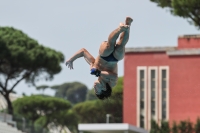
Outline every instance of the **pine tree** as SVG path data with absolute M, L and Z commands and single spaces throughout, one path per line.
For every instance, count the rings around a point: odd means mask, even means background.
M 178 126 L 175 121 L 174 123 L 173 121 L 173 125 L 171 129 L 172 133 L 178 133 Z
M 170 129 L 169 124 L 167 121 L 163 121 L 161 122 L 160 133 L 170 133 Z
M 200 133 L 200 118 L 197 118 L 197 119 L 194 129 L 195 133 Z
M 151 120 L 151 128 L 150 133 L 160 133 L 160 129 L 158 124 L 157 124 L 155 120 Z

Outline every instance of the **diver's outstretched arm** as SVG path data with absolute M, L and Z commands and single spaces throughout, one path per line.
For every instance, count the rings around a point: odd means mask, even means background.
M 73 69 L 73 60 L 74 62 L 77 58 L 84 57 L 86 61 L 90 66 L 93 65 L 94 61 L 95 63 L 95 58 L 84 48 L 81 49 L 73 55 L 70 59 L 66 61 L 66 66 L 68 66 L 68 68 Z

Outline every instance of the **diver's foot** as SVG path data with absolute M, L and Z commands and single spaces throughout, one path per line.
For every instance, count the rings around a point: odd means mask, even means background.
M 126 17 L 125 24 L 127 25 L 131 25 L 131 24 L 133 20 L 131 17 Z
M 119 27 L 120 31 L 127 31 L 128 30 L 130 26 L 128 25 L 126 25 L 122 23 L 120 23 Z

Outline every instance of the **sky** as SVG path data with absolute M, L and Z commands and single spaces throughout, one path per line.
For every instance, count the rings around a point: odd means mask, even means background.
M 38 41 L 42 45 L 46 46 L 61 52 L 64 54 L 66 60 L 72 56 L 76 52 L 82 48 L 87 49 L 94 57 L 98 57 L 98 52 L 101 42 L 106 40 L 111 31 L 118 27 L 119 23 L 124 21 L 127 15 L 133 18 L 133 22 L 131 26 L 129 41 L 126 46 L 127 48 L 138 47 L 154 47 L 177 46 L 177 39 L 179 35 L 198 34 L 200 33 L 194 26 L 189 24 L 186 19 L 174 16 L 166 9 L 159 8 L 155 3 L 150 2 L 150 0 L 106 0 L 84 0 L 80 1 L 76 0 L 33 0 L 35 1 L 27 0 L 0 0 L 0 26 L 6 26 L 13 27 L 24 32 L 30 37 Z M 71 70 L 66 67 L 64 61 L 61 65 L 63 69 L 59 74 L 55 75 L 53 81 L 40 81 L 35 84 L 39 85 L 59 85 L 64 83 L 77 81 L 86 85 L 90 89 L 91 89 L 96 78 L 90 74 L 89 65 L 85 62 L 84 58 L 78 58 L 74 63 L 74 69 Z M 42 93 L 41 91 L 37 91 L 34 87 L 29 87 L 23 80 L 15 89 L 18 95 L 24 93 L 27 95 Z M 118 64 L 118 75 L 123 77 L 124 71 L 124 60 L 121 60 Z M 48 89 L 43 92 L 48 95 L 54 95 L 55 91 Z

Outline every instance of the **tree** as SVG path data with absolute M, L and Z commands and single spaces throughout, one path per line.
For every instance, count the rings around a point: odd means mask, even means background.
M 52 114 L 47 116 L 45 115 L 46 116 L 41 116 L 40 118 L 36 120 L 34 124 L 35 124 L 35 126 L 39 125 L 46 129 L 51 130 L 52 128 L 55 132 L 57 129 L 57 132 L 61 132 L 65 127 L 69 128 L 72 132 L 72 130 L 75 131 L 76 131 L 78 122 L 77 119 L 77 115 L 70 109 L 66 111 L 60 111 L 57 113 Z
M 64 61 L 64 57 L 63 54 L 47 47 L 45 47 L 41 45 L 35 40 L 31 38 L 21 31 L 13 28 L 11 27 L 0 27 L 0 93 L 3 95 L 7 102 L 8 108 L 8 113 L 12 114 L 13 111 L 12 104 L 9 98 L 9 94 L 14 91 L 14 88 L 23 80 L 34 85 L 35 81 L 37 81 L 41 79 L 52 80 L 54 75 L 60 72 L 61 68 L 60 63 Z M 42 75 L 43 77 L 40 76 Z
M 194 128 L 195 132 L 196 133 L 200 133 L 200 118 L 197 118 L 197 120 Z
M 111 114 L 111 118 L 110 122 L 117 123 L 122 123 L 123 119 L 123 77 L 119 77 L 117 83 L 115 87 L 113 87 L 111 97 L 107 100 L 106 100 L 102 103 L 105 105 L 103 105 L 106 110 L 107 115 L 108 114 Z
M 59 126 L 63 128 L 65 126 L 73 126 L 77 124 L 75 112 L 74 114 L 70 109 L 71 109 L 71 103 L 63 99 L 53 97 L 35 96 L 34 95 L 32 96 L 20 98 L 13 102 L 14 110 L 15 114 L 25 117 L 27 119 L 32 121 L 32 126 L 35 124 L 40 125 L 44 128 L 48 129 L 49 124 L 50 125 Z
M 97 98 L 94 92 L 94 88 L 93 88 L 87 92 L 86 96 L 86 100 L 96 100 Z
M 74 82 L 70 83 L 65 83 L 61 85 L 52 86 L 51 88 L 56 90 L 55 96 L 58 97 L 66 99 L 70 101 L 70 102 L 74 104 L 85 101 L 86 97 L 86 96 L 88 89 L 85 85 L 79 82 Z
M 106 112 L 104 107 L 103 106 L 102 101 L 96 100 L 90 100 L 92 101 L 87 101 L 74 105 L 73 110 L 78 116 L 79 120 L 79 123 L 105 123 L 106 121 Z
M 170 131 L 169 122 L 165 121 L 162 121 L 161 124 L 160 128 L 161 132 L 159 133 L 170 133 Z
M 155 120 L 151 120 L 151 126 L 150 133 L 160 133 L 160 128 L 158 124 L 157 124 Z
M 179 126 L 178 124 L 179 132 L 182 133 L 193 133 L 193 129 L 194 131 L 193 126 L 191 122 L 187 120 L 188 121 L 180 121 Z
M 189 23 L 195 26 L 199 29 L 200 29 L 200 1 L 198 0 L 149 0 L 156 3 L 157 3 L 158 6 L 164 8 L 169 8 L 171 12 L 173 15 L 185 18 L 189 21 Z
M 36 89 L 38 90 L 42 90 L 42 91 L 44 95 L 44 90 L 50 87 L 46 85 L 39 85 L 41 86 L 37 86 Z
M 171 129 L 172 133 L 178 133 L 178 127 L 176 123 L 177 122 L 173 122 L 172 128 Z

